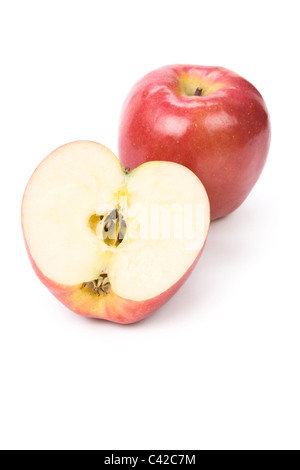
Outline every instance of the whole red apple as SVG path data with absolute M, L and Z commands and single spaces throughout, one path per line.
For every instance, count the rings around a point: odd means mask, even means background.
M 145 162 L 152 160 L 165 160 L 179 163 L 191 169 L 203 183 L 209 196 L 211 211 L 211 220 L 227 215 L 241 205 L 259 178 L 267 157 L 270 141 L 270 124 L 267 108 L 261 95 L 253 85 L 237 74 L 222 67 L 183 65 L 170 65 L 152 71 L 135 84 L 124 103 L 121 115 L 119 131 L 119 157 L 123 166 L 133 169 Z

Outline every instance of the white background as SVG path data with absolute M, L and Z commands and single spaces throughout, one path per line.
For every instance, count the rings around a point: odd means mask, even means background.
M 299 268 L 299 76 L 299 42 L 297 1 L 136 1 L 25 1 L 1 0 L 0 21 L 1 73 L 0 77 L 1 189 L 0 447 L 6 449 L 281 449 L 300 448 L 300 386 L 299 369 L 300 347 Z M 58 146 L 74 140 L 87 139 L 101 142 L 117 154 L 118 119 L 123 100 L 134 82 L 154 68 L 173 63 L 226 66 L 253 82 L 265 98 L 272 121 L 272 145 L 263 174 L 245 203 L 233 214 L 212 224 L 205 250 L 192 276 L 171 301 L 148 319 L 131 326 L 123 326 L 101 321 L 88 320 L 72 313 L 59 303 L 36 278 L 27 258 L 21 232 L 20 209 L 23 192 L 30 175 L 43 158 Z

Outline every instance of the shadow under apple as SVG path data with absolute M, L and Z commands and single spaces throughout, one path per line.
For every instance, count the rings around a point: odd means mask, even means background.
M 268 208 L 261 205 L 258 212 L 256 204 L 247 201 L 244 205 L 226 217 L 215 220 L 211 224 L 206 244 L 199 261 L 190 277 L 181 288 L 169 301 L 151 316 L 145 319 L 142 323 L 169 322 L 172 316 L 172 320 L 181 319 L 183 315 L 188 315 L 192 322 L 199 315 L 209 315 L 216 296 L 219 300 L 226 299 L 228 292 L 234 293 L 235 284 L 243 274 L 243 270 L 247 268 L 247 264 L 260 254 L 265 245 L 264 237 L 261 237 L 261 232 L 258 228 L 265 218 Z M 135 325 L 139 327 L 140 323 Z

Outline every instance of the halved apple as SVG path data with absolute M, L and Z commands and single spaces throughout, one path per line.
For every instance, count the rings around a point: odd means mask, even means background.
M 40 164 L 30 179 L 25 191 L 22 207 L 22 225 L 27 250 L 32 264 L 39 278 L 61 302 L 73 311 L 84 316 L 100 318 L 120 323 L 132 323 L 145 318 L 165 303 L 184 282 L 197 262 L 206 240 L 210 219 L 208 198 L 205 189 L 197 176 L 185 167 L 175 163 L 161 161 L 145 163 L 131 172 L 123 169 L 118 159 L 110 150 L 98 143 L 87 141 L 79 141 L 64 145 L 53 152 Z

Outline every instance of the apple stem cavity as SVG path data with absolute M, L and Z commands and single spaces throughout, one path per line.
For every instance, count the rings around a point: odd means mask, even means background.
M 194 96 L 202 96 L 203 89 L 198 87 L 195 91 Z

